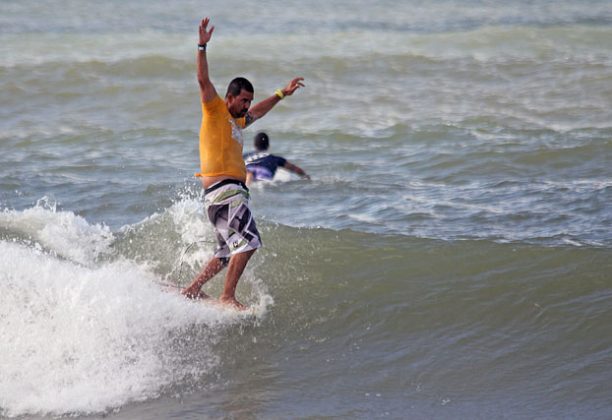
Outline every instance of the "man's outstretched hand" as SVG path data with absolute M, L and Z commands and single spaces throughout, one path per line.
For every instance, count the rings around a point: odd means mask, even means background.
M 286 96 L 290 96 L 298 89 L 305 86 L 303 83 L 304 78 L 302 77 L 297 77 L 290 81 L 288 85 L 284 88 L 282 89 L 282 93 Z
M 207 17 L 201 21 L 199 28 L 199 44 L 205 44 L 209 42 L 212 36 L 212 34 L 214 30 L 214 26 L 211 26 L 209 31 L 207 29 L 210 19 Z

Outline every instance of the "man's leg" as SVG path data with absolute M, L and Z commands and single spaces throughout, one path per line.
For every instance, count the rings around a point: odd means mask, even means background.
M 235 254 L 231 257 L 226 275 L 224 288 L 223 292 L 219 298 L 219 301 L 226 304 L 234 306 L 240 309 L 244 309 L 246 307 L 235 299 L 235 295 L 237 284 L 249 260 L 254 253 L 256 249 L 251 250 Z
M 224 260 L 213 256 L 208 262 L 205 267 L 189 286 L 181 291 L 184 296 L 191 299 L 204 298 L 208 298 L 208 295 L 200 291 L 203 285 L 223 269 L 226 264 Z

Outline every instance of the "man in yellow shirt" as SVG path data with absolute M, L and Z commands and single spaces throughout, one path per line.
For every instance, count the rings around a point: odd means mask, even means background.
M 199 40 L 197 58 L 197 73 L 202 105 L 202 121 L 200 131 L 200 151 L 201 171 L 198 175 L 201 179 L 205 192 L 205 207 L 209 218 L 215 229 L 218 245 L 215 255 L 209 260 L 202 271 L 182 293 L 189 298 L 203 298 L 207 297 L 201 290 L 202 286 L 226 266 L 228 267 L 223 292 L 219 298 L 220 302 L 240 308 L 245 308 L 235 297 L 236 287 L 246 265 L 256 249 L 261 246 L 261 239 L 249 207 L 249 192 L 245 184 L 246 178 L 246 169 L 242 156 L 243 139 L 241 130 L 263 116 L 286 96 L 290 96 L 299 88 L 304 86 L 301 77 L 291 80 L 285 88 L 276 90 L 275 94 L 250 107 L 254 94 L 253 86 L 247 79 L 239 77 L 230 82 L 224 100 L 219 96 L 210 80 L 206 55 L 206 47 L 213 34 L 214 26 L 208 29 L 209 17 L 201 21 L 199 29 Z

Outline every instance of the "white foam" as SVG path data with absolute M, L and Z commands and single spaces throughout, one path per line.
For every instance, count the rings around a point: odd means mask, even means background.
M 181 197 L 181 200 L 175 202 L 168 210 L 176 228 L 180 232 L 182 240 L 186 243 L 191 243 L 196 242 L 205 238 L 212 238 L 212 228 L 204 212 L 203 203 L 203 191 L 201 190 L 198 197 L 194 198 Z
M 90 264 L 102 253 L 107 251 L 114 238 L 108 227 L 100 224 L 91 225 L 83 218 L 71 212 L 57 211 L 55 203 L 50 203 L 48 198 L 43 197 L 36 206 L 22 211 L 6 210 L 0 213 L 0 225 L 15 231 L 48 248 L 58 255 L 84 265 Z
M 107 227 L 88 224 L 86 220 L 69 212 L 61 212 L 41 205 L 24 211 L 5 211 L 0 214 L 0 226 L 33 237 L 30 242 L 18 239 L 0 241 L 0 414 L 10 417 L 35 414 L 58 415 L 106 412 L 131 402 L 155 398 L 167 389 L 188 388 L 218 365 L 219 357 L 212 347 L 227 326 L 263 316 L 272 301 L 257 281 L 249 280 L 256 300 L 248 314 L 186 301 L 176 293 L 164 292 L 156 283 L 161 279 L 148 268 L 154 265 L 150 261 L 136 262 L 121 258 L 104 262 L 96 256 L 111 249 L 113 236 Z M 196 201 L 183 200 L 168 211 L 177 217 L 176 224 L 184 224 L 193 216 L 191 227 L 203 224 L 193 214 L 198 205 Z
M 249 185 L 250 190 L 263 190 L 266 186 L 271 185 L 281 185 L 288 182 L 296 181 L 301 179 L 298 175 L 291 172 L 283 168 L 279 167 L 274 176 L 272 180 L 260 180 Z
M 215 327 L 237 321 L 237 313 L 187 302 L 178 295 L 163 292 L 154 284 L 155 276 L 130 261 L 120 261 L 93 268 L 84 267 L 49 255 L 35 249 L 15 243 L 0 242 L 0 373 L 0 405 L 5 415 L 12 416 L 37 413 L 54 414 L 99 412 L 128 403 L 157 396 L 163 387 L 181 382 L 182 377 L 202 375 L 218 362 L 207 343 L 214 342 Z M 195 324 L 211 327 L 207 334 L 213 335 L 197 346 L 197 365 L 168 339 L 170 333 L 180 334 Z

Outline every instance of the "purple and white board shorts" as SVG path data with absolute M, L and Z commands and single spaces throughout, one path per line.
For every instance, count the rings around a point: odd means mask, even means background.
M 261 238 L 249 207 L 250 196 L 248 188 L 241 182 L 237 180 L 223 180 L 213 185 L 205 190 L 205 208 L 209 219 L 215 228 L 218 245 L 214 256 L 221 259 L 227 259 L 232 255 L 256 249 L 262 246 Z

